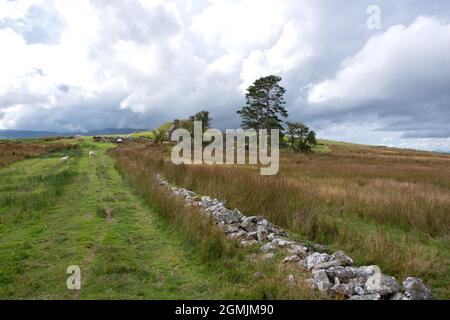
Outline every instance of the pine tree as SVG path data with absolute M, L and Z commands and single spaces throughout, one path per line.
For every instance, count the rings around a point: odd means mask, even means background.
M 238 113 L 242 118 L 242 128 L 247 129 L 278 129 L 282 130 L 283 128 L 282 124 L 283 122 L 282 118 L 288 117 L 288 113 L 285 107 L 284 95 L 286 91 L 280 84 L 282 78 L 277 76 L 271 75 L 272 76 L 263 77 L 257 80 L 247 89 L 246 98 L 246 105 Z

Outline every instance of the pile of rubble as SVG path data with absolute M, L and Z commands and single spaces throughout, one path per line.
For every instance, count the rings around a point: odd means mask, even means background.
M 343 296 L 351 300 L 379 300 L 383 299 L 398 300 L 427 300 L 432 298 L 431 291 L 424 284 L 421 279 L 409 277 L 400 286 L 394 277 L 383 274 L 378 266 L 367 266 L 357 267 L 353 265 L 353 260 L 343 252 L 339 251 L 333 254 L 324 253 L 326 247 L 319 245 L 306 246 L 297 242 L 289 240 L 287 232 L 271 223 L 261 216 L 245 216 L 238 209 L 231 210 L 225 207 L 224 203 L 206 196 L 201 197 L 188 189 L 173 187 L 159 175 L 156 175 L 159 183 L 170 190 L 174 194 L 183 197 L 187 206 L 197 206 L 206 214 L 211 217 L 224 232 L 228 238 L 240 241 L 240 245 L 244 247 L 255 245 L 259 245 L 266 258 L 273 258 L 275 250 L 284 249 L 291 254 L 283 260 L 282 264 L 295 264 L 299 268 L 309 271 L 312 277 L 306 280 L 310 286 L 326 294 Z

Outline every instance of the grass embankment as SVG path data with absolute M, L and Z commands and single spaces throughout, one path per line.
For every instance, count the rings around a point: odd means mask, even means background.
M 148 188 L 140 192 L 144 199 L 136 195 L 115 168 L 115 161 L 104 153 L 113 145 L 93 143 L 91 139 L 85 139 L 81 144 L 81 148 L 67 152 L 72 158 L 64 165 L 59 160 L 59 154 L 52 154 L 17 162 L 0 170 L 0 299 L 179 299 L 312 298 L 314 294 L 300 286 L 288 287 L 286 281 L 289 269 L 279 267 L 278 262 L 252 262 L 249 258 L 250 251 L 230 251 L 232 244 L 226 243 L 207 221 L 202 219 L 195 213 L 185 209 L 181 203 L 150 184 L 139 185 L 146 179 L 150 180 L 147 171 L 141 177 L 128 175 L 133 186 Z M 82 291 L 71 291 L 66 288 L 66 268 L 71 265 L 81 266 Z M 253 274 L 256 270 L 272 276 L 261 279 L 254 279 Z M 112 220 L 105 219 L 104 209 L 112 209 Z M 93 149 L 97 155 L 95 159 L 89 159 L 87 153 Z M 208 244 L 205 237 L 215 239 L 214 243 Z M 193 223 L 190 227 L 186 222 L 187 217 Z M 121 164 L 125 174 L 127 164 Z M 130 168 L 136 164 L 131 162 Z
M 450 221 L 450 157 L 446 155 L 378 147 L 325 143 L 330 152 L 312 154 L 307 156 L 288 153 L 282 154 L 280 175 L 271 177 L 263 177 L 255 167 L 220 166 L 173 166 L 166 151 L 155 147 L 151 149 L 126 149 L 121 156 L 132 162 L 138 162 L 140 166 L 129 170 L 128 175 L 138 175 L 148 171 L 158 171 L 175 184 L 186 187 L 197 192 L 226 200 L 229 207 L 239 207 L 246 215 L 262 215 L 305 239 L 330 245 L 333 250 L 342 249 L 349 253 L 359 264 L 378 264 L 385 272 L 402 279 L 407 276 L 419 276 L 432 287 L 439 298 L 450 299 L 450 241 L 449 237 Z M 143 191 L 152 188 L 138 184 Z

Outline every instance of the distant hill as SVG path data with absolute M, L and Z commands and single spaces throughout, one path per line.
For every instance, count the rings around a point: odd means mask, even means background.
M 60 132 L 38 131 L 16 130 L 0 130 L 0 139 L 15 139 L 36 138 L 41 137 L 64 136 L 68 136 L 81 135 L 85 136 L 102 135 L 113 135 L 128 134 L 136 132 L 144 131 L 146 129 L 135 129 L 127 128 L 121 129 L 109 128 L 84 132 L 76 131 Z

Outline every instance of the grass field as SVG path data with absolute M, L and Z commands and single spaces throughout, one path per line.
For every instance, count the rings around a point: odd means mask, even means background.
M 196 219 L 203 226 L 197 230 L 197 238 L 201 238 L 203 231 L 210 230 L 208 236 L 215 235 L 216 243 L 206 248 L 205 242 L 194 237 L 183 228 L 183 217 L 197 213 L 187 211 L 181 203 L 161 192 L 153 196 L 147 192 L 154 189 L 139 190 L 131 176 L 128 181 L 116 170 L 115 161 L 105 153 L 112 145 L 94 143 L 86 137 L 79 148 L 64 152 L 72 157 L 65 165 L 59 161 L 59 153 L 47 153 L 35 158 L 16 162 L 0 170 L 0 299 L 208 299 L 321 298 L 300 284 L 301 274 L 297 275 L 298 285 L 294 287 L 286 286 L 287 275 L 298 271 L 279 267 L 274 261 L 250 261 L 252 250 L 236 250 L 235 244 L 226 242 L 208 221 Z M 81 269 L 82 287 L 80 291 L 71 291 L 66 288 L 66 268 L 71 265 L 78 265 Z M 271 277 L 257 280 L 252 275 L 259 270 Z M 112 209 L 112 220 L 105 219 L 105 209 Z M 96 159 L 90 159 L 86 154 L 91 150 L 96 151 Z
M 314 299 L 323 298 L 305 287 L 301 279 L 305 276 L 298 270 L 282 267 L 278 263 L 285 253 L 280 252 L 275 260 L 261 260 L 257 248 L 240 249 L 235 242 L 227 241 L 211 222 L 194 209 L 185 207 L 182 202 L 163 191 L 153 178 L 155 173 L 161 173 L 172 182 L 200 193 L 226 200 L 229 207 L 241 209 L 246 215 L 261 214 L 290 231 L 294 238 L 326 244 L 333 250 L 343 249 L 355 259 L 357 264 L 377 264 L 386 272 L 401 279 L 411 275 L 423 278 L 433 289 L 438 298 L 450 299 L 449 261 L 450 156 L 440 154 L 321 141 L 315 153 L 308 155 L 282 153 L 280 175 L 276 177 L 261 177 L 256 167 L 228 166 L 173 166 L 168 159 L 168 149 L 156 146 L 131 144 L 116 148 L 112 145 L 94 143 L 90 137 L 79 141 L 22 141 L 22 147 L 40 152 L 24 153 L 4 163 L 8 165 L 0 169 L 0 299 L 295 299 Z M 82 288 L 79 292 L 66 289 L 66 268 L 71 265 L 81 266 Z M 288 274 L 295 274 L 296 285 L 290 288 L 286 281 Z M 58 160 L 62 154 L 72 156 L 64 165 Z M 268 276 L 261 279 L 252 277 L 257 270 Z M 90 150 L 96 151 L 96 159 L 90 159 L 87 155 Z M 105 210 L 112 210 L 112 219 L 106 219 Z
M 50 142 L 44 141 L 46 142 L 41 141 L 41 143 L 35 143 L 38 141 L 16 141 L 12 142 L 8 141 L 0 141 L 0 168 L 17 161 L 24 159 L 32 158 L 40 155 L 46 153 L 62 152 L 68 149 L 73 149 L 77 148 L 77 144 L 72 141 L 62 141 L 51 140 Z
M 353 257 L 358 264 L 377 264 L 386 272 L 402 280 L 407 276 L 421 277 L 434 291 L 438 298 L 450 299 L 450 156 L 441 154 L 321 141 L 322 152 L 306 155 L 287 153 L 282 154 L 280 176 L 262 177 L 256 167 L 220 166 L 174 166 L 169 160 L 167 150 L 156 147 L 140 149 L 125 146 L 114 152 L 125 175 L 132 176 L 142 192 L 149 188 L 140 180 L 150 178 L 144 174 L 148 171 L 160 172 L 171 182 L 203 194 L 226 200 L 229 207 L 238 208 L 248 215 L 262 215 L 293 233 L 300 239 L 327 244 L 333 250 L 343 249 Z

